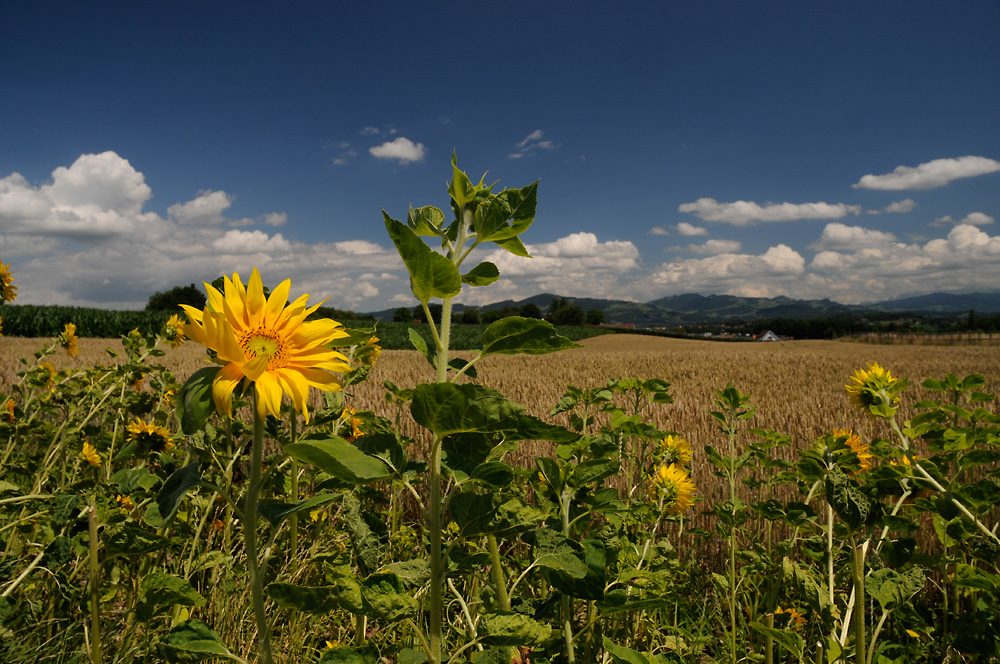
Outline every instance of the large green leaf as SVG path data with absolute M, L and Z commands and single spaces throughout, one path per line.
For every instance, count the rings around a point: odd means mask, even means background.
M 495 264 L 488 262 L 483 262 L 476 266 L 462 277 L 463 282 L 474 287 L 482 287 L 494 283 L 499 277 L 499 272 Z
M 156 504 L 158 508 L 160 517 L 166 522 L 175 512 L 184 494 L 193 487 L 198 485 L 200 481 L 199 462 L 194 462 L 177 470 L 168 477 L 161 487 L 156 498 Z
M 454 264 L 445 256 L 435 252 L 406 225 L 393 219 L 383 212 L 386 228 L 411 277 L 410 283 L 413 294 L 420 301 L 425 304 L 432 298 L 448 298 L 457 295 L 461 290 L 462 282 L 460 273 Z
M 603 647 L 611 657 L 614 664 L 656 664 L 656 659 L 651 659 L 646 655 L 625 646 L 615 644 L 605 636 L 603 639 Z
M 372 645 L 360 647 L 341 646 L 324 651 L 317 664 L 377 664 L 382 661 L 378 649 Z
M 265 590 L 268 595 L 279 607 L 290 608 L 307 613 L 318 614 L 325 614 L 341 607 L 339 588 L 335 586 L 303 586 L 287 583 L 279 583 L 275 582 L 268 585 Z
M 336 500 L 341 496 L 337 494 L 321 494 L 312 498 L 294 503 L 272 500 L 261 500 L 258 505 L 258 514 L 268 520 L 272 527 L 276 527 L 291 515 L 327 504 Z
M 369 573 L 378 568 L 383 550 L 382 543 L 372 530 L 364 516 L 360 502 L 352 493 L 345 493 L 342 500 L 344 522 L 346 526 L 361 569 L 363 573 Z
M 338 437 L 308 437 L 300 442 L 286 445 L 284 451 L 290 456 L 302 462 L 310 464 L 337 479 L 349 485 L 365 484 L 388 478 L 392 475 L 391 469 L 380 459 L 367 455 L 355 446 Z
M 924 571 L 921 567 L 913 566 L 903 572 L 887 568 L 878 569 L 871 573 L 865 583 L 865 589 L 870 596 L 876 599 L 885 610 L 891 610 L 906 602 L 923 589 L 926 579 Z
M 584 578 L 588 572 L 588 568 L 581 545 L 558 532 L 547 528 L 541 528 L 532 532 L 535 548 L 533 565 L 557 571 L 574 578 Z
M 512 316 L 497 320 L 485 330 L 482 337 L 483 345 L 482 356 L 501 354 L 520 354 L 539 355 L 572 348 L 581 347 L 567 338 L 559 335 L 552 323 L 537 319 Z
M 108 556 L 129 555 L 137 555 L 149 553 L 166 548 L 169 544 L 169 540 L 165 537 L 152 533 L 132 524 L 125 523 L 107 532 L 104 546 Z
M 180 389 L 175 400 L 178 420 L 185 435 L 191 435 L 203 428 L 206 421 L 215 410 L 212 395 L 212 384 L 221 367 L 213 366 L 200 369 L 193 373 Z
M 526 615 L 512 612 L 489 612 L 481 615 L 479 625 L 480 636 L 483 644 L 495 646 L 540 646 L 550 637 L 551 627 L 537 621 Z
M 834 466 L 827 474 L 825 484 L 827 501 L 836 513 L 848 526 L 851 531 L 855 531 L 877 518 L 878 505 L 862 492 L 855 481 L 846 475 L 838 466 Z
M 444 222 L 444 215 L 441 210 L 433 206 L 425 206 L 415 209 L 410 206 L 407 216 L 407 225 L 418 235 L 439 237 L 442 233 L 442 229 Z
M 431 383 L 418 385 L 414 390 L 411 406 L 411 413 L 417 423 L 440 436 L 464 432 L 495 432 L 515 428 L 524 408 L 494 391 L 476 384 Z
M 579 543 L 583 549 L 581 558 L 586 568 L 586 573 L 582 578 L 564 571 L 551 568 L 543 569 L 542 576 L 559 591 L 572 597 L 590 600 L 598 600 L 603 599 L 607 564 L 606 552 L 603 542 L 595 538 L 588 538 Z
M 537 202 L 537 181 L 520 189 L 507 189 L 490 198 L 477 207 L 473 224 L 480 242 L 489 241 L 498 243 L 515 238 L 529 228 L 534 219 Z
M 482 494 L 467 492 L 460 492 L 453 495 L 450 504 L 450 513 L 461 530 L 462 536 L 471 537 L 481 535 L 492 534 L 498 537 L 506 537 L 535 527 L 545 519 L 546 514 L 516 496 L 502 497 L 494 493 Z
M 608 458 L 604 459 L 592 459 L 584 460 L 574 467 L 567 483 L 572 487 L 577 488 L 582 488 L 588 483 L 598 481 L 616 474 L 620 468 L 620 460 L 616 458 Z
M 750 623 L 750 627 L 756 631 L 766 636 L 770 636 L 774 641 L 780 644 L 797 658 L 801 661 L 805 645 L 803 638 L 795 632 L 787 629 L 779 629 L 768 627 L 759 622 L 754 621 Z
M 140 602 L 135 609 L 139 621 L 145 621 L 157 615 L 161 615 L 175 605 L 195 607 L 202 607 L 206 602 L 205 598 L 185 579 L 155 570 L 143 577 L 140 583 Z
M 166 638 L 158 647 L 159 655 L 169 663 L 181 663 L 198 662 L 221 657 L 238 661 L 243 661 L 237 656 L 230 652 L 222 642 L 217 633 L 206 624 L 198 620 L 191 619 L 183 622 L 171 629 Z
M 782 575 L 784 581 L 791 584 L 805 600 L 813 611 L 820 615 L 825 625 L 832 626 L 834 619 L 839 618 L 839 612 L 835 604 L 830 601 L 829 596 L 819 578 L 811 571 L 800 566 L 789 558 L 785 557 L 782 562 Z
M 396 622 L 414 616 L 419 608 L 419 603 L 417 599 L 407 592 L 402 582 L 396 574 L 389 572 L 381 572 L 369 576 L 361 583 L 361 590 L 367 616 L 389 622 Z

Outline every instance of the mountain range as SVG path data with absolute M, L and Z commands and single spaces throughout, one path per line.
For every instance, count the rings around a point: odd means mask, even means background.
M 906 313 L 936 316 L 959 316 L 973 310 L 978 314 L 1000 314 L 1000 293 L 938 293 L 853 305 L 839 303 L 829 299 L 801 300 L 785 297 L 761 298 L 726 295 L 703 295 L 692 293 L 668 296 L 644 303 L 608 299 L 564 297 L 569 304 L 580 306 L 585 312 L 594 309 L 602 310 L 608 324 L 633 324 L 639 327 L 672 327 L 724 321 L 750 321 L 783 318 L 801 320 L 830 317 L 846 314 L 858 316 L 892 313 Z M 478 307 L 482 311 L 509 308 L 515 310 L 528 303 L 536 304 L 544 313 L 556 295 L 543 293 L 521 300 L 506 300 Z M 392 321 L 394 308 L 369 314 L 379 320 Z M 459 313 L 467 307 L 457 304 L 454 310 Z

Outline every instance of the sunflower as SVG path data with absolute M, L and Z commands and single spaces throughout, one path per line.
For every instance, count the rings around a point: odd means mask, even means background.
M 14 278 L 10 271 L 10 264 L 5 265 L 0 261 L 0 300 L 5 303 L 13 301 L 17 296 L 17 286 L 13 285 Z
M 92 466 L 99 466 L 102 460 L 100 455 L 97 451 L 95 447 L 88 442 L 84 442 L 80 456 Z
M 129 441 L 135 442 L 140 449 L 142 454 L 149 452 L 169 452 L 173 447 L 170 430 L 154 424 L 147 424 L 137 417 L 134 422 L 126 426 Z
M 66 352 L 69 357 L 76 357 L 79 352 L 78 343 L 78 338 L 76 334 L 76 326 L 72 323 L 67 323 L 64 328 L 63 332 L 59 336 L 57 342 Z
M 369 366 L 373 365 L 378 359 L 381 353 L 382 349 L 379 343 L 380 339 L 376 336 L 372 336 L 361 350 L 359 354 L 359 358 L 362 363 Z
M 55 366 L 50 362 L 44 361 L 39 364 L 40 369 L 44 369 L 47 374 L 44 389 L 50 391 L 54 391 L 54 384 L 55 378 L 58 372 Z
M 0 421 L 10 424 L 15 423 L 15 402 L 12 398 L 8 398 L 5 405 L 6 412 L 0 413 Z
M 351 370 L 346 357 L 323 346 L 336 339 L 348 336 L 341 324 L 329 319 L 305 321 L 320 305 L 307 308 L 307 294 L 286 305 L 291 281 L 285 280 L 265 298 L 260 274 L 255 267 L 245 287 L 237 274 L 224 278 L 224 293 L 205 283 L 208 303 L 203 311 L 182 304 L 190 322 L 182 328 L 186 336 L 214 351 L 218 362 L 223 365 L 213 381 L 213 398 L 218 409 L 232 417 L 232 395 L 237 385 L 243 381 L 253 383 L 257 398 L 257 416 L 262 419 L 269 415 L 279 416 L 282 394 L 286 393 L 308 422 L 307 398 L 310 386 L 329 391 L 342 389 L 336 377 L 329 372 L 345 372 Z
M 853 430 L 838 429 L 833 431 L 832 434 L 835 438 L 846 438 L 845 443 L 858 457 L 861 472 L 868 470 L 871 466 L 871 460 L 873 456 L 870 451 L 868 444 L 862 441 L 858 435 L 854 434 Z
M 0 336 L 2 336 L 2 317 L 0 317 Z
M 678 436 L 669 435 L 659 441 L 657 453 L 663 463 L 672 464 L 679 464 L 685 467 L 689 467 L 692 458 L 692 454 L 689 443 L 684 439 Z
M 774 612 L 775 616 L 784 614 L 788 617 L 787 624 L 793 631 L 798 631 L 808 623 L 806 619 L 796 608 L 790 608 L 786 610 L 778 606 Z
M 651 500 L 660 500 L 664 509 L 673 514 L 680 514 L 691 507 L 696 489 L 685 468 L 672 463 L 665 463 L 660 465 L 656 472 L 647 478 L 648 482 L 647 491 Z
M 844 385 L 851 403 L 861 410 L 867 410 L 871 407 L 879 405 L 891 406 L 899 398 L 893 398 L 886 393 L 887 388 L 891 387 L 898 381 L 892 377 L 890 371 L 883 368 L 877 363 L 870 363 L 866 369 L 857 369 L 851 379 L 851 383 Z
M 135 508 L 135 504 L 128 495 L 124 495 L 118 494 L 116 500 L 118 507 L 127 513 L 131 513 Z
M 184 322 L 178 314 L 172 314 L 164 325 L 161 335 L 170 345 L 171 347 L 175 348 L 182 344 L 187 338 L 184 332 Z
M 341 414 L 340 418 L 342 421 L 342 428 L 340 431 L 340 436 L 350 442 L 364 434 L 360 427 L 364 424 L 362 420 L 354 416 L 356 411 L 351 408 L 345 408 Z

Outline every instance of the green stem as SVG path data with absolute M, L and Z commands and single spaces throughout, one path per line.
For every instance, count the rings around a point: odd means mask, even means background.
M 292 572 L 297 568 L 298 520 L 298 513 L 293 513 L 289 520 L 290 535 L 289 542 L 289 556 Z M 297 459 L 292 457 L 290 471 L 291 475 L 290 500 L 293 503 L 297 503 L 299 499 L 299 467 Z M 297 426 L 297 413 L 293 410 L 290 417 L 290 427 L 289 440 L 292 444 L 296 442 Z
M 92 664 L 99 664 L 103 661 L 101 628 L 100 623 L 100 592 L 98 555 L 99 551 L 98 528 L 96 514 L 96 495 L 92 500 L 88 510 L 89 539 L 90 597 L 91 623 L 91 658 Z
M 429 620 L 429 649 L 427 653 L 429 664 L 439 664 L 442 660 L 442 585 L 444 581 L 444 567 L 442 557 L 442 519 L 441 470 L 441 439 L 436 435 L 432 442 L 429 473 L 429 531 L 431 566 Z
M 258 500 L 261 487 L 263 456 L 264 422 L 259 416 L 257 409 L 257 394 L 254 390 L 252 404 L 253 429 L 250 468 L 250 475 L 246 492 L 244 511 L 244 531 L 248 570 L 250 575 L 252 605 L 257 629 L 257 640 L 262 664 L 273 664 L 273 658 L 270 637 L 270 630 L 265 610 L 263 586 L 263 576 L 260 569 L 257 547 Z
M 562 600 L 564 630 L 564 638 L 566 657 L 567 664 L 574 664 L 575 660 L 573 641 L 572 620 L 572 599 L 564 593 Z M 569 518 L 570 504 L 573 494 L 571 490 L 564 488 L 561 497 L 561 511 L 563 535 L 569 539 L 570 534 L 570 523 Z
M 495 589 L 501 610 L 507 611 L 511 610 L 510 598 L 506 588 L 506 583 L 499 551 L 497 539 L 492 533 L 487 536 L 487 542 L 491 559 L 492 573 Z
M 855 664 L 866 664 L 865 657 L 866 636 L 865 623 L 865 593 L 864 562 L 865 554 L 864 547 L 856 542 L 856 538 L 852 534 L 851 539 L 853 558 L 852 573 L 855 589 L 855 602 L 853 620 L 855 639 Z

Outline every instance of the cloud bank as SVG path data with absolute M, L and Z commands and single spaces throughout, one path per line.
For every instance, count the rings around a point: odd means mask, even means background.
M 900 165 L 890 173 L 881 175 L 865 174 L 853 187 L 858 188 L 893 191 L 929 189 L 946 185 L 957 179 L 977 176 L 1000 171 L 1000 162 L 988 158 L 976 156 L 966 156 L 958 158 L 938 159 L 912 167 Z
M 712 198 L 700 198 L 694 202 L 682 204 L 678 208 L 680 212 L 692 213 L 704 221 L 719 222 L 737 225 L 746 225 L 757 221 L 768 222 L 784 222 L 808 219 L 838 219 L 851 214 L 856 215 L 861 212 L 861 205 L 830 204 L 824 202 L 797 204 L 788 203 L 761 205 L 751 201 L 720 202 Z

